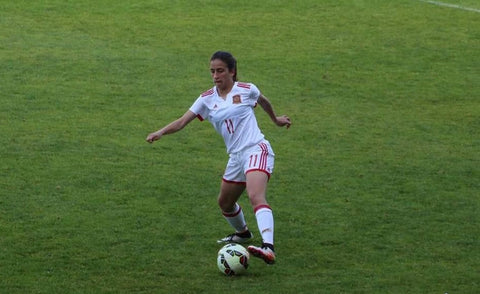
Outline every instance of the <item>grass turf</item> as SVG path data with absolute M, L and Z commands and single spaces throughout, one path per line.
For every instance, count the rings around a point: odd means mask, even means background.
M 0 96 L 0 158 L 0 293 L 218 293 L 228 291 L 243 293 L 474 293 L 478 289 L 479 165 L 479 39 L 478 13 L 413 1 L 268 1 L 261 2 L 209 1 L 2 1 L 0 12 Z M 217 238 L 231 232 L 214 203 L 226 158 L 222 143 L 209 124 L 194 122 L 182 131 L 150 146 L 144 142 L 145 135 L 181 115 L 201 92 L 211 86 L 208 65 L 209 56 L 218 49 L 229 50 L 238 58 L 240 80 L 254 82 L 273 103 L 279 114 L 287 113 L 295 122 L 290 130 L 276 128 L 260 110 L 258 120 L 277 155 L 275 171 L 269 186 L 269 201 L 275 212 L 278 263 L 271 268 L 254 259 L 245 277 L 225 278 L 216 269 Z M 256 226 L 245 196 L 241 201 L 251 228 Z M 476 8 L 476 2 L 454 1 L 448 3 Z

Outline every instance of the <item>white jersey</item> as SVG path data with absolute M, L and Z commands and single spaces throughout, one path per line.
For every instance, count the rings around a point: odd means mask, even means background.
M 235 82 L 232 89 L 225 99 L 221 98 L 217 92 L 216 86 L 200 95 L 193 104 L 190 109 L 202 121 L 206 119 L 212 124 L 217 132 L 223 137 L 228 154 L 239 152 L 260 142 L 265 138 L 258 126 L 253 108 L 256 106 L 260 93 L 258 89 L 254 84 L 248 83 Z

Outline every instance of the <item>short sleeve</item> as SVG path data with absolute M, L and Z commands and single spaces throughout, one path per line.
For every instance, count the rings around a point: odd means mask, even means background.
M 254 84 L 250 84 L 249 100 L 253 102 L 252 103 L 256 104 L 258 99 L 260 95 L 260 91 Z
M 189 110 L 196 114 L 199 119 L 203 121 L 205 119 L 208 117 L 208 109 L 203 100 L 205 99 L 201 96 L 197 98 L 197 99 L 192 105 Z

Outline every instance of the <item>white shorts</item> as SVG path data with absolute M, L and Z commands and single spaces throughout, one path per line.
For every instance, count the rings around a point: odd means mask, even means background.
M 261 171 L 266 173 L 269 177 L 273 173 L 274 163 L 274 154 L 270 144 L 267 140 L 263 140 L 263 141 L 238 153 L 230 154 L 229 160 L 226 167 L 223 177 L 223 181 L 233 183 L 246 184 L 246 173 L 253 171 Z

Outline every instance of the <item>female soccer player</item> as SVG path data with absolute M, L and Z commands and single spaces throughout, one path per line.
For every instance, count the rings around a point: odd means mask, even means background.
M 251 204 L 254 210 L 257 223 L 263 241 L 261 246 L 248 246 L 248 251 L 253 255 L 263 259 L 266 263 L 271 264 L 275 263 L 274 240 L 274 221 L 272 211 L 266 200 L 266 187 L 274 166 L 274 154 L 269 142 L 265 138 L 258 126 L 254 112 L 254 108 L 258 103 L 277 126 L 290 128 L 291 122 L 289 117 L 276 115 L 270 102 L 258 89 L 254 84 L 237 82 L 237 66 L 235 58 L 228 52 L 218 51 L 210 58 L 210 71 L 215 86 L 201 94 L 189 109 L 180 117 L 159 130 L 148 135 L 146 141 L 150 143 L 160 139 L 163 135 L 172 134 L 182 129 L 197 117 L 201 121 L 208 120 L 219 134 L 223 137 L 229 158 L 223 177 L 218 198 L 218 203 L 226 220 L 235 229 L 235 233 L 229 235 L 217 241 L 219 243 L 227 243 L 231 242 L 244 243 L 254 237 L 247 226 L 242 209 L 237 202 L 242 193 L 246 190 Z

